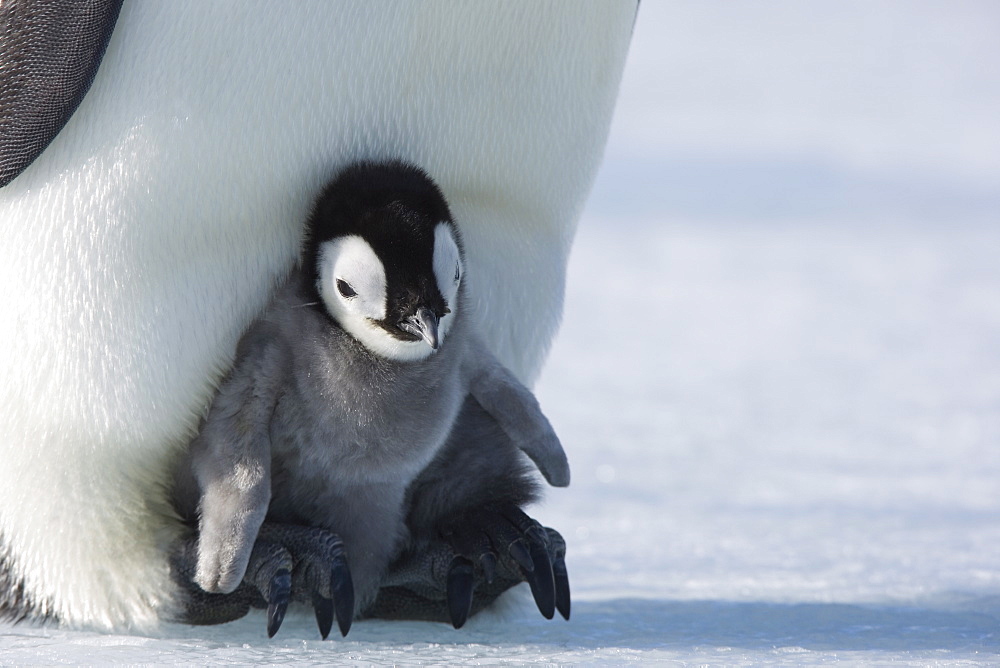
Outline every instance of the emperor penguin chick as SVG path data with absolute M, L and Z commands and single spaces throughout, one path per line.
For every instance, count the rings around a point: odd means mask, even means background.
M 228 593 L 252 578 L 270 606 L 268 625 L 272 636 L 283 616 L 292 577 L 311 577 L 312 598 L 324 638 L 330 627 L 334 600 L 342 634 L 347 632 L 352 615 L 374 600 L 382 576 L 406 539 L 405 496 L 407 487 L 441 450 L 467 397 L 473 398 L 540 470 L 549 483 L 560 487 L 569 484 L 569 466 L 559 441 L 529 390 L 495 359 L 478 338 L 463 303 L 464 262 L 460 235 L 442 193 L 426 174 L 412 166 L 395 162 L 357 164 L 341 172 L 320 196 L 309 221 L 301 265 L 278 290 L 270 306 L 241 339 L 232 370 L 221 385 L 191 450 L 191 470 L 200 507 L 194 581 L 207 593 Z M 294 553 L 283 568 L 265 543 L 277 542 L 292 553 L 296 548 L 276 527 L 319 528 L 340 539 L 325 558 L 335 562 L 300 568 L 307 559 Z M 269 594 L 277 586 L 285 595 Z

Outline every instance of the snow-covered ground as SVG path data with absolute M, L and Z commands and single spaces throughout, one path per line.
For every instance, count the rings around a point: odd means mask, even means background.
M 0 626 L 0 663 L 550 663 L 657 663 L 743 665 L 1000 663 L 1000 8 L 992 2 L 647 2 L 643 4 L 607 161 L 581 226 L 570 269 L 564 324 L 537 392 L 570 454 L 575 479 L 570 489 L 553 491 L 534 514 L 567 537 L 574 598 L 572 622 L 544 621 L 523 597 L 456 630 L 441 624 L 360 622 L 346 640 L 320 641 L 308 616 L 292 615 L 274 640 L 267 640 L 260 614 L 217 628 L 169 627 L 156 637 L 118 636 L 24 626 Z

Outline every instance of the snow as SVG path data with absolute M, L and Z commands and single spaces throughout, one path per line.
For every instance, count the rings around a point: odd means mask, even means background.
M 325 664 L 563 663 L 765 665 L 884 664 L 1000 664 L 1000 123 L 1000 11 L 990 2 L 772 2 L 749 5 L 693 1 L 643 4 L 606 162 L 584 215 L 570 266 L 564 323 L 536 392 L 569 452 L 575 480 L 568 490 L 554 490 L 533 514 L 565 535 L 574 597 L 571 622 L 542 620 L 523 591 L 456 631 L 442 624 L 359 622 L 346 639 L 321 642 L 307 614 L 291 614 L 276 639 L 267 640 L 260 613 L 223 627 L 167 627 L 153 638 L 28 626 L 0 626 L 2 663 L 274 663 Z

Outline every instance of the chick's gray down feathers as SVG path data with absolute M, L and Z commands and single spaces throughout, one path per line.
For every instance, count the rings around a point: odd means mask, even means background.
M 237 594 L 244 584 L 269 604 L 269 634 L 276 631 L 290 596 L 312 600 L 324 637 L 335 613 L 344 634 L 352 616 L 367 611 L 384 616 L 443 617 L 446 595 L 455 626 L 514 583 L 527 578 L 546 617 L 556 603 L 551 563 L 561 563 L 561 539 L 532 525 L 518 508 L 534 496 L 534 484 L 519 452 L 527 454 L 551 485 L 567 486 L 570 472 L 562 446 L 531 393 L 485 348 L 464 311 L 460 286 L 450 306 L 450 326 L 436 351 L 419 360 L 386 359 L 343 329 L 316 296 L 316 275 L 296 269 L 240 342 L 233 368 L 220 387 L 179 477 L 176 496 L 183 515 L 199 518 L 196 546 L 189 541 L 178 550 L 177 569 L 196 583 L 188 621 L 224 621 L 233 614 L 231 598 L 215 613 L 204 613 L 214 596 Z M 487 581 L 475 598 L 472 560 L 486 553 L 467 539 L 458 547 L 449 538 L 472 531 L 491 535 L 501 554 L 499 579 L 492 555 L 480 566 Z M 337 542 L 327 562 L 301 575 L 302 550 L 292 549 L 293 533 L 308 544 Z M 403 247 L 419 213 L 375 198 L 374 208 L 405 220 L 394 248 Z M 393 164 L 361 167 L 381 176 L 402 170 L 401 181 L 426 178 L 419 170 Z M 548 573 L 539 596 L 535 581 L 547 567 Z M 311 243 L 306 251 L 319 254 L 323 243 Z M 442 221 L 426 219 L 425 226 L 441 225 Z M 379 595 L 383 583 L 393 585 Z

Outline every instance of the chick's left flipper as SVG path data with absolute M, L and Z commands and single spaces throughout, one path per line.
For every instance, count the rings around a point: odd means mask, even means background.
M 262 526 L 250 555 L 245 576 L 236 589 L 228 594 L 208 593 L 196 584 L 194 577 L 198 562 L 196 537 L 192 536 L 178 543 L 171 560 L 175 580 L 182 588 L 181 612 L 177 621 L 193 624 L 214 624 L 228 622 L 244 616 L 251 607 L 267 608 L 267 633 L 272 638 L 280 627 L 290 601 L 310 602 L 314 610 L 321 635 L 325 640 L 335 619 L 342 635 L 346 636 L 353 621 L 355 600 L 353 585 L 343 543 L 338 536 L 323 529 L 265 522 Z

